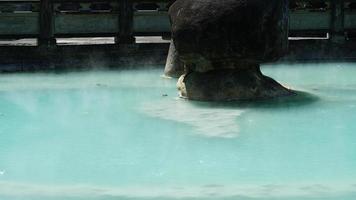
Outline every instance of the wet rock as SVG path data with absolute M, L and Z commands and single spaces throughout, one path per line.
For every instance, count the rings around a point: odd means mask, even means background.
M 288 45 L 288 5 L 287 0 L 198 0 L 194 1 L 188 0 L 178 0 L 168 9 L 172 26 L 172 38 L 180 59 L 184 64 L 185 73 L 177 83 L 183 97 L 196 100 L 217 100 L 215 101 L 268 98 L 288 95 L 292 93 L 270 78 L 261 74 L 259 67 L 260 62 L 275 61 L 287 51 Z
M 272 61 L 284 54 L 288 46 L 288 6 L 286 0 L 198 0 L 194 1 L 188 0 L 177 0 L 170 8 L 169 12 L 172 24 L 172 35 L 176 48 L 185 63 L 197 65 L 198 71 L 206 71 L 213 67 L 215 61 L 252 61 L 257 62 L 268 61 Z M 217 68 L 221 68 L 225 66 L 217 66 Z
M 290 91 L 271 78 L 263 75 L 257 65 L 255 68 L 243 69 L 231 69 L 215 70 L 207 72 L 192 72 L 183 76 L 178 84 L 179 91 L 181 96 L 186 97 L 192 100 L 219 101 L 225 101 L 248 100 L 255 99 L 253 100 L 266 99 L 281 96 L 290 96 Z

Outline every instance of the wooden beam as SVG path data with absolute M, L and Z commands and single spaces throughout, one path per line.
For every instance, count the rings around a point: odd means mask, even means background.
M 55 45 L 56 42 L 54 36 L 54 21 L 53 12 L 54 14 L 53 4 L 52 0 L 41 0 L 40 5 L 40 15 L 39 24 L 40 32 L 39 36 L 38 41 L 39 46 L 44 46 L 49 47 Z
M 330 35 L 331 39 L 332 42 L 341 43 L 345 42 L 345 37 L 344 18 L 345 14 L 344 13 L 344 0 L 332 0 L 331 3 L 332 14 L 331 19 L 331 31 Z
M 135 40 L 133 32 L 133 25 L 134 13 L 132 0 L 119 0 L 119 7 L 120 5 L 119 12 L 119 31 L 118 35 L 115 40 L 117 44 L 131 44 L 135 42 Z

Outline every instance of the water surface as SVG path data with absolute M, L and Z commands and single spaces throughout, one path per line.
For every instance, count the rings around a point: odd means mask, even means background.
M 272 65 L 263 67 L 263 71 L 288 87 L 301 91 L 299 96 L 265 102 L 213 103 L 188 101 L 177 98 L 176 80 L 160 78 L 162 70 L 134 70 L 65 73 L 59 74 L 0 74 L 0 200 L 28 200 L 61 199 L 76 200 L 89 199 L 102 200 L 110 199 L 250 199 L 267 200 L 284 199 L 288 200 L 305 199 L 356 199 L 356 65 L 347 63 L 324 64 Z

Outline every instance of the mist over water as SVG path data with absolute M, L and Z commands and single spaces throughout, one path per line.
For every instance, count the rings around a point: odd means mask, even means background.
M 356 126 L 354 122 L 356 118 L 356 68 L 354 64 L 344 63 L 324 64 L 272 65 L 263 67 L 263 72 L 289 87 L 303 92 L 296 98 L 263 102 L 215 103 L 193 102 L 177 98 L 176 80 L 160 78 L 162 69 L 82 72 L 55 74 L 0 74 L 0 200 L 65 199 L 71 200 L 94 199 L 259 199 L 267 200 L 278 199 L 356 199 Z

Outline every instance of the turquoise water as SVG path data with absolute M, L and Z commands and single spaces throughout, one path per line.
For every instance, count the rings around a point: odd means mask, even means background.
M 300 96 L 267 102 L 214 103 L 192 102 L 177 98 L 176 80 L 160 78 L 162 70 L 138 70 L 83 72 L 55 74 L 0 74 L 0 200 L 7 200 L 76 200 L 93 199 L 97 200 L 128 199 L 182 199 L 186 200 L 221 199 L 295 200 L 300 199 L 356 199 L 356 64 L 342 63 L 324 64 L 305 64 L 264 66 L 263 71 L 287 86 L 300 91 Z

